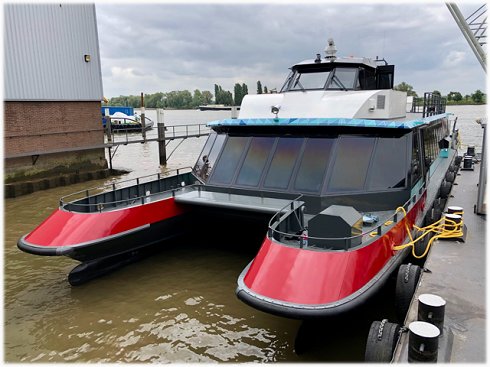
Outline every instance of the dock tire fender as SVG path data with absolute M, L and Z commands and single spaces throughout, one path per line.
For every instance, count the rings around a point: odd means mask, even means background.
M 428 226 L 432 224 L 440 219 L 442 215 L 442 209 L 438 206 L 434 206 L 433 208 L 429 209 L 424 219 L 424 226 Z
M 450 169 L 447 173 L 446 171 L 445 179 L 446 181 L 451 183 L 454 182 L 456 176 L 454 171 L 450 171 Z
M 414 248 L 413 250 L 417 256 L 421 256 L 425 251 L 428 245 L 430 239 L 431 239 L 433 235 L 434 234 L 430 233 L 426 235 L 421 239 L 414 244 Z M 427 255 L 422 258 L 416 258 L 412 256 L 412 253 L 410 256 L 410 261 L 415 265 L 422 266 L 425 262 Z
M 440 197 L 444 199 L 447 199 L 451 190 L 452 185 L 451 183 L 444 180 L 441 185 L 440 188 Z
M 403 323 L 407 314 L 421 274 L 421 268 L 417 265 L 410 263 L 406 264 L 402 264 L 398 270 L 397 281 L 395 291 L 395 308 L 398 320 Z
M 458 155 L 457 157 L 456 155 L 454 162 L 455 166 L 459 168 L 460 165 L 463 158 L 463 157 Z
M 373 321 L 370 328 L 366 343 L 365 354 L 365 362 L 371 362 L 386 363 L 392 360 L 394 351 L 399 338 L 401 328 L 399 324 L 388 322 L 387 318 L 381 321 Z

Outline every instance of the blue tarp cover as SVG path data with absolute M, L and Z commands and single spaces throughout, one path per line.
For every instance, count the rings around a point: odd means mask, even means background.
M 333 126 L 369 127 L 382 128 L 390 128 L 411 129 L 424 124 L 428 124 L 432 121 L 447 117 L 448 113 L 447 113 L 411 120 L 400 121 L 394 120 L 351 119 L 347 118 L 270 118 L 258 119 L 254 118 L 248 119 L 228 119 L 212 121 L 207 124 L 211 127 L 226 126 Z

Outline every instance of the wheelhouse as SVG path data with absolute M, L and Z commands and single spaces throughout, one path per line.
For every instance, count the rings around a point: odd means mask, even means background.
M 300 63 L 292 67 L 290 73 L 281 89 L 281 93 L 295 91 L 318 90 L 368 90 L 393 89 L 394 65 L 378 65 L 370 60 L 364 59 L 351 58 L 340 61 L 317 60 L 312 65 L 311 61 Z

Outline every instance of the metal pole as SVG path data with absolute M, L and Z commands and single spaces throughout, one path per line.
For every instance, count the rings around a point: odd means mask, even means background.
M 108 148 L 109 154 L 109 167 L 111 171 L 113 169 L 112 164 L 112 157 L 111 148 L 113 148 L 109 146 Z
M 144 141 L 146 141 L 146 137 L 145 120 L 145 110 L 144 99 L 144 95 L 142 91 L 141 94 L 141 121 L 142 137 Z
M 480 170 L 478 187 L 478 191 L 477 202 L 475 210 L 476 214 L 486 214 L 486 210 L 484 201 L 485 197 L 486 185 L 486 171 L 487 171 L 485 158 L 486 126 L 486 121 L 482 120 L 481 124 L 483 129 L 483 138 L 481 158 L 480 165 Z

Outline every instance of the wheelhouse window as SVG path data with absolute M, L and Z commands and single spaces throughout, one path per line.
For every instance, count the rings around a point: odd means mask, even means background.
M 407 154 L 406 135 L 398 138 L 387 138 L 389 137 L 378 138 L 370 170 L 368 186 L 368 190 L 385 190 L 393 188 L 403 188 L 406 186 L 407 168 Z
M 375 139 L 374 137 L 340 136 L 338 143 L 336 156 L 328 188 L 328 192 L 344 192 L 359 191 L 363 189 L 365 183 Z
M 251 143 L 241 168 L 236 181 L 236 185 L 251 186 L 258 186 L 263 171 L 276 138 L 264 137 L 254 137 Z
M 294 191 L 317 193 L 321 191 L 322 186 L 324 179 L 325 172 L 331 157 L 331 149 L 333 145 L 334 139 L 318 138 L 308 138 L 305 148 L 294 184 Z
M 209 154 L 216 139 L 217 133 L 211 133 L 208 138 L 198 159 L 195 165 L 193 170 L 201 179 L 206 180 L 209 173 Z
M 240 188 L 254 188 L 258 190 L 312 194 L 329 194 L 383 191 L 406 188 L 411 181 L 406 180 L 411 177 L 415 180 L 422 175 L 419 157 L 421 152 L 416 141 L 412 147 L 412 132 L 401 135 L 401 132 L 382 136 L 345 134 L 324 136 L 304 137 L 250 136 L 227 136 L 221 133 L 209 138 L 199 160 L 203 162 L 207 151 L 209 183 L 221 186 L 230 186 Z M 419 163 L 412 166 L 410 154 Z
M 247 137 L 233 137 L 229 136 L 227 140 L 222 153 L 211 176 L 210 182 L 221 184 L 230 184 L 234 176 L 236 169 L 249 138 Z
M 295 75 L 289 90 L 309 90 L 324 89 L 330 74 L 330 70 L 320 69 L 313 69 L 311 70 L 306 70 L 302 72 L 297 72 Z
M 341 89 L 346 90 L 359 89 L 360 85 L 358 75 L 358 68 L 336 68 L 333 73 L 331 77 L 327 86 L 327 89 Z
M 419 145 L 419 130 L 414 130 L 412 134 L 412 147 L 411 170 L 411 186 L 415 185 L 416 182 L 420 179 L 422 175 L 421 156 Z
M 288 188 L 290 179 L 292 175 L 295 164 L 304 140 L 303 138 L 279 138 L 276 149 L 275 151 L 263 185 L 265 188 L 274 189 L 280 189 L 284 190 Z

